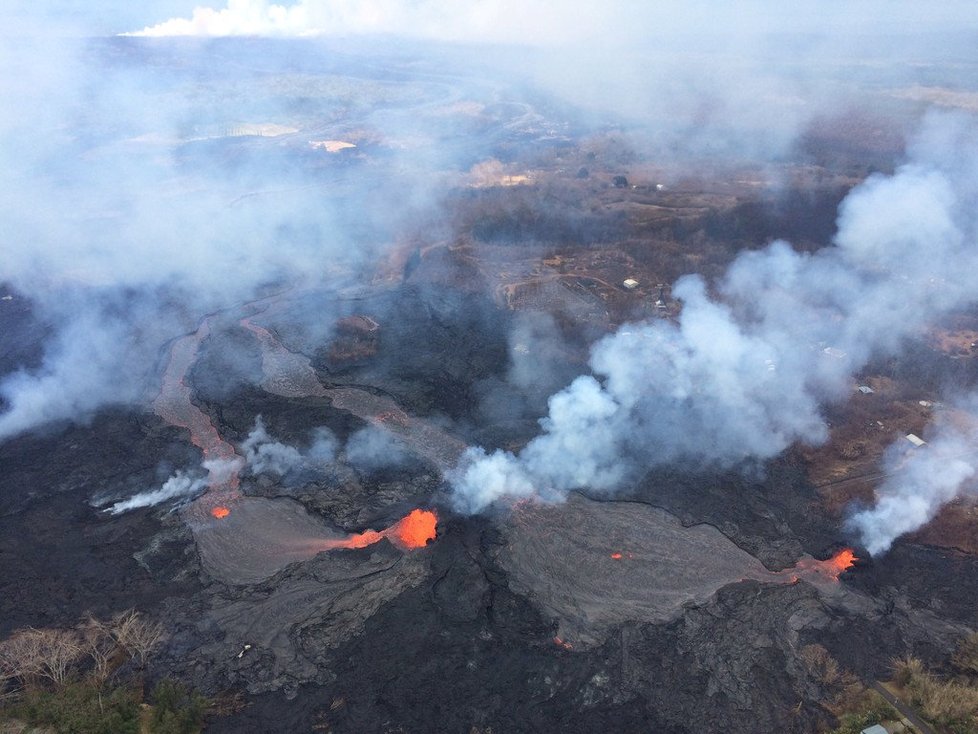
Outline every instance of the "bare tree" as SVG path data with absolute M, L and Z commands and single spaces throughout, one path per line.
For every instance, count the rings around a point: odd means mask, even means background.
M 37 635 L 40 639 L 41 675 L 59 686 L 66 683 L 82 653 L 82 648 L 79 636 L 74 630 L 42 629 L 32 629 L 27 632 Z
M 29 628 L 16 633 L 0 646 L 0 670 L 5 680 L 19 679 L 25 686 L 46 678 L 59 687 L 69 679 L 82 652 L 81 640 L 76 632 L 67 630 Z
M 16 633 L 8 639 L 0 643 L 0 677 L 4 682 L 5 688 L 16 681 L 20 682 L 21 686 L 30 684 L 37 681 L 41 673 L 41 669 L 38 638 L 27 630 L 23 630 Z
M 120 651 L 120 646 L 115 637 L 111 628 L 105 623 L 89 615 L 79 628 L 83 650 L 91 658 L 92 666 L 90 674 L 93 680 L 101 687 L 111 674 L 113 669 L 113 660 Z
M 159 646 L 163 636 L 163 626 L 156 622 L 146 619 L 137 610 L 129 610 L 114 616 L 111 625 L 112 634 L 118 643 L 141 668 L 145 666 L 151 653 Z

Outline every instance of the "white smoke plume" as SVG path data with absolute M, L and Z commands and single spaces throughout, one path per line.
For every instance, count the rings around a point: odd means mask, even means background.
M 334 461 L 338 452 L 339 442 L 336 436 L 327 427 L 318 427 L 313 432 L 313 442 L 309 448 L 305 453 L 306 459 L 309 464 L 320 467 L 328 465 Z
M 191 497 L 203 491 L 207 485 L 207 478 L 182 471 L 178 471 L 157 489 L 139 493 L 126 500 L 115 503 L 105 510 L 114 515 L 139 508 L 153 506 L 172 499 Z
M 268 434 L 261 416 L 257 416 L 253 430 L 241 445 L 247 464 L 254 473 L 269 473 L 281 476 L 302 467 L 304 463 L 304 459 L 302 455 L 295 447 L 276 441 Z
M 344 449 L 346 461 L 358 469 L 371 471 L 398 466 L 404 462 L 407 456 L 406 447 L 390 431 L 371 425 L 359 430 L 350 436 Z
M 261 415 L 256 417 L 255 426 L 241 445 L 247 465 L 254 474 L 266 473 L 281 476 L 307 468 L 321 468 L 334 461 L 339 443 L 336 437 L 328 428 L 322 427 L 314 429 L 312 442 L 306 451 L 302 451 L 291 445 L 276 440 L 268 433 Z
M 977 494 L 974 480 L 978 466 L 978 401 L 973 397 L 960 408 L 944 411 L 928 436 L 929 440 L 925 447 L 913 448 L 903 438 L 889 448 L 885 461 L 887 478 L 877 490 L 875 507 L 854 512 L 848 521 L 849 528 L 858 533 L 865 547 L 874 555 L 886 552 L 899 536 L 918 530 L 935 517 L 942 507 L 958 497 Z
M 418 120 L 419 104 L 399 114 L 397 105 L 376 104 L 394 87 L 363 85 L 362 67 L 378 68 L 378 33 L 398 36 L 395 66 L 444 69 L 445 102 L 486 100 L 486 90 L 531 89 L 569 101 L 566 124 L 574 128 L 592 118 L 648 126 L 640 136 L 661 141 L 658 151 L 753 154 L 767 161 L 785 152 L 814 115 L 832 115 L 865 90 L 849 78 L 851 69 L 886 69 L 872 88 L 902 90 L 932 78 L 931 65 L 974 49 L 968 31 L 978 27 L 978 5 L 951 1 L 922 11 L 917 2 L 816 2 L 803 8 L 762 0 L 723 6 L 703 1 L 571 3 L 422 0 L 304 0 L 276 3 L 254 0 L 207 3 L 190 13 L 186 0 L 76 2 L 70 10 L 16 0 L 0 8 L 3 108 L 0 112 L 0 220 L 3 224 L 0 280 L 31 299 L 37 316 L 52 327 L 41 364 L 5 367 L 0 379 L 0 441 L 54 419 L 84 419 L 104 404 L 147 404 L 162 343 L 192 330 L 203 315 L 249 302 L 271 285 L 336 284 L 338 271 L 355 280 L 375 264 L 394 230 L 433 206 L 440 173 L 470 169 L 473 156 L 485 158 L 496 143 L 473 136 L 468 122 Z M 294 167 L 335 109 L 351 111 L 331 128 L 369 129 L 371 139 L 385 141 L 384 153 L 334 188 L 316 167 Z M 296 110 L 316 101 L 324 86 L 305 72 L 284 85 L 293 53 L 300 69 L 348 57 L 337 73 L 359 94 L 384 94 L 355 105 L 328 100 L 306 117 Z M 328 37 L 344 50 L 295 41 L 287 50 L 227 39 L 215 45 L 96 37 L 101 33 L 121 33 L 142 27 L 141 35 Z M 227 132 L 256 131 L 247 145 Z M 486 43 L 508 44 L 505 54 L 486 50 Z M 283 134 L 267 141 L 258 132 L 269 129 Z M 465 146 L 442 145 L 443 140 L 465 139 Z M 411 83 L 432 81 L 427 70 Z M 391 166 L 374 166 L 387 155 Z
M 454 475 L 457 504 L 463 510 L 478 511 L 497 499 L 529 496 L 556 498 L 576 486 L 611 491 L 646 467 L 681 460 L 724 466 L 775 456 L 795 441 L 818 443 L 828 434 L 819 406 L 847 395 L 851 378 L 873 355 L 891 353 L 939 314 L 978 299 L 978 287 L 971 276 L 978 264 L 978 245 L 974 196 L 978 179 L 978 134 L 968 118 L 939 115 L 930 118 L 912 147 L 908 161 L 891 176 L 875 175 L 852 191 L 840 208 L 835 245 L 811 254 L 796 252 L 784 241 L 737 257 L 712 296 L 700 276 L 684 276 L 672 291 L 684 304 L 677 324 L 659 320 L 625 326 L 593 346 L 590 363 L 593 375 L 583 376 L 550 398 L 549 415 L 540 421 L 543 432 L 516 455 L 471 449 Z

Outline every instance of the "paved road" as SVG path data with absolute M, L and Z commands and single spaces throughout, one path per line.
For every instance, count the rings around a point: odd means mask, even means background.
M 903 718 L 907 719 L 920 734 L 937 734 L 937 732 L 928 724 L 921 719 L 918 715 L 895 696 L 878 681 L 875 681 L 872 687 L 876 691 L 891 705 L 898 711 Z

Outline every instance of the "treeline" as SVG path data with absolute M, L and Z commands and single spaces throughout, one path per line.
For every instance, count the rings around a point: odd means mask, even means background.
M 192 734 L 199 731 L 208 702 L 178 682 L 165 680 L 158 683 L 149 698 L 150 706 L 144 706 L 143 673 L 148 662 L 163 640 L 164 628 L 135 610 L 128 610 L 106 620 L 89 617 L 72 629 L 30 628 L 18 631 L 0 643 L 0 720 L 15 721 L 61 734 L 122 734 L 148 732 L 155 734 Z

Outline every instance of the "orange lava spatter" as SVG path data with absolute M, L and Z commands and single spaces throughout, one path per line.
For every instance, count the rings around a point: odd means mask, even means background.
M 841 551 L 825 562 L 832 569 L 836 570 L 837 576 L 855 564 L 856 558 L 853 549 L 846 548 Z
M 382 531 L 368 530 L 361 533 L 354 534 L 344 540 L 331 540 L 324 543 L 326 550 L 337 549 L 358 549 L 366 547 L 386 538 L 402 548 L 411 549 L 424 547 L 431 540 L 436 538 L 437 515 L 434 511 L 415 509 L 395 524 Z
M 378 542 L 385 537 L 384 533 L 372 530 L 368 530 L 362 533 L 355 534 L 343 541 L 336 541 L 336 547 L 341 548 L 356 549 L 363 548 Z
M 436 535 L 437 516 L 435 512 L 415 509 L 393 527 L 396 538 L 405 548 L 413 548 L 424 547 L 431 540 L 435 539 Z
M 211 514 L 214 518 L 218 519 L 222 519 L 226 517 L 230 514 L 230 508 L 223 506 L 216 506 L 211 509 Z
M 814 577 L 826 578 L 832 581 L 839 581 L 840 576 L 848 569 L 854 566 L 857 559 L 852 549 L 847 548 L 840 551 L 828 559 L 821 561 L 809 557 L 799 561 L 796 565 L 782 573 L 790 573 L 791 582 L 794 583 L 800 578 L 810 579 Z

